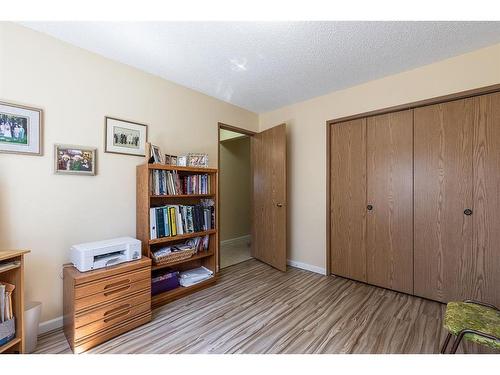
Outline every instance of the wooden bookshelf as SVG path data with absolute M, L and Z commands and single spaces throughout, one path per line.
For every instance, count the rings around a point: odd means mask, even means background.
M 190 238 L 209 236 L 209 247 L 207 251 L 200 252 L 190 258 L 166 265 L 152 265 L 152 272 L 165 268 L 169 268 L 180 271 L 203 266 L 214 272 L 214 277 L 210 279 L 190 287 L 181 287 L 156 295 L 152 297 L 152 307 L 157 307 L 214 284 L 216 280 L 215 274 L 218 270 L 216 269 L 218 252 L 218 227 L 211 230 L 153 239 L 150 238 L 150 208 L 168 205 L 192 205 L 200 203 L 202 199 L 213 199 L 216 218 L 215 222 L 217 226 L 217 169 L 209 168 L 198 168 L 174 166 L 159 164 L 145 164 L 137 166 L 136 203 L 137 218 L 136 223 L 136 236 L 142 243 L 142 254 L 152 259 L 151 252 L 160 247 L 182 242 Z M 190 175 L 207 174 L 210 180 L 210 191 L 206 194 L 153 195 L 152 191 L 150 175 L 154 169 L 175 171 L 182 177 Z
M 0 251 L 0 263 L 9 262 L 19 262 L 19 265 L 5 268 L 0 271 L 0 281 L 16 285 L 12 295 L 13 310 L 15 319 L 16 334 L 15 338 L 1 346 L 0 347 L 0 353 L 24 353 L 24 255 L 30 252 L 29 250 L 8 250 L 4 251 Z

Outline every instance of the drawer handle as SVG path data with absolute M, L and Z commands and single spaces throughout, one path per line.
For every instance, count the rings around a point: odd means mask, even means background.
M 129 309 L 131 308 L 131 304 L 125 304 L 121 306 L 120 306 L 105 312 L 104 315 L 105 316 L 109 315 L 121 310 L 125 309 Z
M 109 284 L 104 287 L 104 290 L 112 288 L 123 284 L 127 284 L 130 283 L 130 279 L 126 279 L 115 283 Z
M 127 310 L 117 315 L 104 319 L 103 322 L 106 323 L 110 322 L 116 319 L 121 318 L 129 314 L 130 313 L 130 309 L 127 309 Z
M 132 286 L 128 285 L 121 288 L 114 290 L 106 292 L 104 292 L 104 296 L 108 296 L 128 290 L 128 289 Z

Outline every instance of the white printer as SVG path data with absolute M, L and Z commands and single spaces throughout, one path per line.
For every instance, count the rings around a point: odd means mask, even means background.
M 114 265 L 129 261 L 136 260 L 141 258 L 141 241 L 131 237 L 122 237 L 113 239 L 95 242 L 73 245 L 70 250 L 70 257 L 73 264 L 79 271 L 84 272 Z

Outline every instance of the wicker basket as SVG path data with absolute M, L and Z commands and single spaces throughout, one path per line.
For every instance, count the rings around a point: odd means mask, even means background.
M 157 265 L 165 265 L 187 259 L 191 258 L 196 252 L 196 250 L 194 249 L 188 249 L 190 250 L 186 250 L 175 252 L 158 257 L 154 257 L 154 254 L 153 256 L 153 260 L 156 266 Z

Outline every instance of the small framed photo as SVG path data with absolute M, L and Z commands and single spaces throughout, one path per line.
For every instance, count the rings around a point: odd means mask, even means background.
M 187 162 L 188 166 L 193 167 L 208 167 L 208 154 L 198 153 L 189 153 L 187 156 Z
M 173 155 L 171 155 L 170 158 L 170 165 L 175 166 L 177 166 L 177 156 Z
M 171 156 L 167 154 L 165 154 L 164 157 L 164 164 L 166 165 L 170 165 L 171 161 Z
M 151 157 L 153 158 L 153 162 L 156 163 L 163 163 L 162 154 L 159 146 L 153 145 L 151 143 Z
M 187 156 L 185 155 L 181 155 L 183 156 L 179 156 L 177 160 L 177 165 L 180 166 L 185 166 L 183 167 L 187 166 Z
M 11 153 L 35 155 L 42 156 L 42 124 L 43 114 L 41 109 L 34 108 L 7 103 L 0 102 L 0 152 L 7 153 Z
M 105 152 L 123 154 L 144 157 L 146 152 L 147 132 L 147 125 L 143 124 L 119 119 L 110 117 L 105 117 Z
M 96 175 L 96 149 L 94 148 L 82 146 L 68 145 L 56 144 L 54 149 L 55 169 L 55 174 L 65 174 Z

